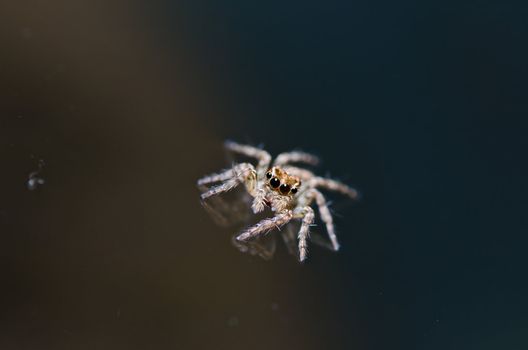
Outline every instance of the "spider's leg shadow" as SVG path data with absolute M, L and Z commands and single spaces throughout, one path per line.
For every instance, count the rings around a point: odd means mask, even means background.
M 231 240 L 233 245 L 241 252 L 255 256 L 256 254 L 260 257 L 265 260 L 270 260 L 273 258 L 276 248 L 276 239 L 274 235 L 266 235 L 258 239 L 247 241 L 239 241 L 235 238 L 239 235 L 237 234 L 233 235 Z
M 202 205 L 209 215 L 217 225 L 224 227 L 229 227 L 249 221 L 252 214 L 250 210 L 251 198 L 243 189 L 235 189 L 223 196 L 213 196 L 201 201 Z M 205 190 L 200 187 L 201 192 Z
M 268 234 L 260 236 L 258 238 L 246 241 L 240 241 L 236 240 L 238 233 L 232 236 L 231 242 L 239 251 L 243 253 L 261 257 L 265 260 L 271 260 L 275 254 L 277 235 L 279 235 L 284 243 L 289 254 L 299 259 L 298 238 L 298 233 L 300 229 L 300 222 L 296 221 L 292 221 L 287 224 L 279 231 L 273 231 Z M 328 250 L 334 251 L 332 243 L 327 239 L 323 233 L 316 231 L 311 231 L 310 233 L 309 240 L 316 245 Z

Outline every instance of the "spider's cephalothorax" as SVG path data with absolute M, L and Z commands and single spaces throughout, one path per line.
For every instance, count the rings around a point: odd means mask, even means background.
M 284 170 L 279 167 L 275 166 L 266 172 L 265 185 L 259 190 L 260 196 L 256 196 L 253 205 L 253 209 L 256 214 L 263 209 L 262 204 L 266 205 L 275 211 L 283 211 L 287 209 L 292 209 L 295 205 L 295 196 L 298 192 L 301 185 L 301 181 L 299 177 L 290 175 Z
M 298 236 L 299 258 L 302 262 L 307 256 L 307 239 L 309 231 L 309 226 L 314 222 L 314 212 L 311 206 L 315 200 L 322 220 L 325 224 L 334 250 L 339 250 L 339 245 L 334 230 L 333 220 L 324 197 L 318 189 L 323 189 L 336 191 L 355 199 L 359 196 L 356 190 L 338 181 L 317 176 L 308 170 L 290 164 L 295 163 L 303 163 L 315 166 L 319 161 L 317 157 L 303 152 L 296 151 L 279 154 L 271 165 L 270 154 L 261 149 L 228 141 L 224 145 L 228 151 L 241 154 L 258 160 L 256 167 L 249 163 L 236 163 L 232 168 L 217 174 L 213 174 L 198 180 L 198 185 L 203 191 L 201 198 L 205 200 L 212 196 L 228 191 L 240 184 L 244 184 L 248 193 L 253 197 L 252 208 L 254 213 L 262 212 L 268 206 L 274 213 L 273 217 L 264 219 L 255 225 L 248 228 L 235 238 L 239 241 L 246 241 L 259 236 L 275 228 L 279 228 L 293 219 L 301 219 L 301 226 Z M 210 187 L 206 185 L 218 184 Z
M 292 196 L 296 194 L 298 190 L 301 185 L 301 181 L 299 177 L 290 175 L 285 171 L 278 167 L 273 167 L 265 174 L 268 181 L 267 185 L 272 189 L 284 196 Z

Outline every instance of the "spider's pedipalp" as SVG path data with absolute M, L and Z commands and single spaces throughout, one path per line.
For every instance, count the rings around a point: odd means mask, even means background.
M 317 156 L 307 153 L 299 151 L 294 151 L 290 152 L 280 153 L 276 158 L 274 162 L 274 166 L 280 166 L 285 165 L 291 163 L 303 163 L 314 166 L 319 164 L 319 159 Z
M 277 229 L 286 224 L 293 218 L 293 214 L 291 210 L 288 210 L 271 218 L 267 218 L 262 220 L 255 225 L 248 228 L 235 238 L 239 241 L 246 241 L 253 238 L 257 237 L 268 232 L 273 229 L 277 228 Z
M 255 191 L 255 194 L 254 199 L 251 206 L 253 212 L 256 214 L 263 211 L 265 209 L 266 197 L 266 193 L 264 189 L 260 188 Z

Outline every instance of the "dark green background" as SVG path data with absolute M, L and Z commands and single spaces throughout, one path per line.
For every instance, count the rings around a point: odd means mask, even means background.
M 528 349 L 527 217 L 527 190 L 528 4 L 520 2 L 460 1 L 332 1 L 328 2 L 176 1 L 149 2 L 131 1 L 8 1 L 0 5 L 0 271 L 0 349 Z M 264 146 L 273 154 L 298 147 L 324 158 L 320 172 L 341 178 L 361 190 L 365 197 L 357 205 L 332 195 L 341 250 L 337 255 L 312 245 L 307 263 L 299 266 L 281 245 L 271 263 L 241 253 L 229 243 L 234 229 L 217 228 L 199 205 L 196 178 L 226 166 L 221 144 L 227 138 Z M 26 190 L 25 181 L 42 157 L 46 184 L 34 192 Z

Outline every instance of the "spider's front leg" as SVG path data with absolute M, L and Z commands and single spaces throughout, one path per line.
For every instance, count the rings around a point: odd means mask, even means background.
M 234 169 L 232 167 L 231 169 L 225 170 L 220 173 L 216 173 L 205 176 L 201 178 L 197 181 L 197 185 L 200 187 L 204 187 L 204 186 L 212 183 L 225 181 L 233 177 L 233 173 Z
M 313 224 L 314 220 L 314 212 L 312 208 L 307 206 L 300 209 L 298 213 L 296 213 L 295 217 L 302 218 L 301 228 L 298 234 L 299 259 L 301 263 L 306 259 L 308 250 L 307 249 L 307 239 L 309 235 L 309 227 Z
M 261 235 L 266 233 L 275 228 L 279 229 L 282 226 L 288 223 L 293 217 L 293 213 L 290 209 L 280 213 L 277 213 L 273 218 L 267 218 L 262 220 L 255 225 L 248 228 L 235 238 L 240 241 L 246 241 L 257 237 Z
M 218 182 L 222 182 L 222 183 L 209 189 L 205 192 L 201 194 L 201 199 L 204 200 L 212 196 L 229 191 L 241 183 L 245 183 L 249 192 L 253 191 L 256 183 L 256 172 L 252 164 L 246 163 L 242 163 L 236 165 L 231 169 L 219 174 L 210 175 L 198 180 L 198 186 L 203 186 L 208 183 Z
M 248 157 L 254 158 L 258 160 L 257 171 L 257 175 L 259 179 L 264 178 L 265 174 L 269 167 L 271 160 L 271 155 L 267 152 L 261 149 L 251 146 L 239 144 L 232 141 L 227 141 L 223 144 L 227 150 L 236 153 L 241 154 Z

